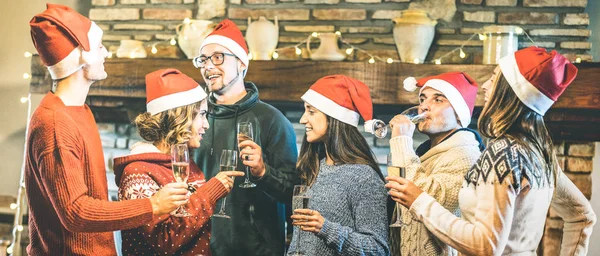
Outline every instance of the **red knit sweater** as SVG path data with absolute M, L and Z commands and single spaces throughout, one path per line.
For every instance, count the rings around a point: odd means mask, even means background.
M 25 175 L 26 191 L 28 196 L 30 243 L 27 249 L 29 255 L 116 255 L 112 231 L 137 227 L 152 221 L 152 207 L 149 199 L 144 199 L 122 202 L 108 202 L 106 172 L 101 142 L 94 118 L 87 105 L 73 107 L 64 105 L 60 98 L 49 92 L 44 98 L 32 116 L 28 138 Z
M 122 231 L 122 249 L 124 255 L 210 255 L 210 219 L 217 200 L 228 193 L 220 180 L 213 178 L 206 182 L 203 173 L 195 163 L 191 163 L 188 182 L 197 188 L 196 192 L 190 195 L 189 201 L 186 205 L 186 210 L 193 216 L 187 217 L 179 217 L 168 215 L 157 217 L 149 224 L 133 229 Z M 128 156 L 116 158 L 114 164 L 116 182 L 119 186 L 119 200 L 127 200 L 150 197 L 162 186 L 175 181 L 171 167 L 171 158 L 168 154 L 158 153 L 157 150 L 151 153 L 133 153 Z M 139 147 L 155 147 L 150 144 L 138 146 Z M 136 151 L 135 145 L 132 151 Z

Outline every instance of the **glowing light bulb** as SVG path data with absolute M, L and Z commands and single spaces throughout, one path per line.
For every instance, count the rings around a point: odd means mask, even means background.
M 14 209 L 13 210 L 17 208 L 17 204 L 15 203 L 11 203 L 10 205 L 10 209 Z M 21 102 L 22 100 L 24 98 L 21 98 Z
M 108 52 L 108 54 L 107 58 L 112 58 L 113 56 L 113 52 Z
M 27 79 L 31 78 L 30 74 L 26 73 L 23 73 L 23 77 L 22 75 L 23 79 Z
M 272 54 L 273 59 L 278 59 L 279 56 L 277 52 L 273 52 L 273 56 Z
M 296 47 L 295 46 L 295 51 L 296 55 L 301 55 L 302 54 L 302 50 L 300 48 Z
M 466 57 L 466 53 L 464 52 L 462 48 L 460 50 L 459 57 L 464 59 Z
M 32 53 L 27 51 L 24 53 L 24 57 L 27 58 L 31 57 L 32 55 Z
M 156 54 L 158 51 L 155 45 L 153 45 L 151 49 L 151 53 L 154 54 Z
M 13 250 L 13 245 L 12 245 L 8 247 L 6 251 L 7 251 L 7 254 L 11 254 L 12 256 Z
M 487 37 L 483 34 L 478 34 L 479 40 L 484 41 L 486 38 Z
M 311 35 L 311 36 L 316 38 L 316 36 L 317 38 L 319 34 L 317 32 L 313 32 Z
M 176 45 L 176 41 L 175 38 L 171 38 L 170 43 L 172 45 Z
M 367 61 L 371 64 L 375 63 L 375 59 L 372 57 Z
M 336 31 L 335 33 L 336 35 L 341 36 L 341 32 L 340 31 Z
M 189 24 L 191 22 L 189 18 L 185 18 L 183 21 L 184 24 Z
M 441 59 L 436 59 L 435 62 L 436 65 L 440 65 L 441 63 Z
M 20 100 L 21 103 L 26 103 L 28 100 L 28 98 L 26 97 L 21 97 Z M 11 209 L 14 209 L 12 207 L 12 203 L 11 205 Z M 16 209 L 16 205 L 15 203 L 15 207 Z
M 19 231 L 23 231 L 23 229 L 24 229 L 22 225 L 18 225 L 20 226 L 17 226 L 17 230 Z
M 387 61 L 388 64 L 392 64 L 394 62 L 392 58 L 388 58 Z
M 249 60 L 252 60 L 253 58 L 253 57 L 252 53 L 249 53 L 248 56 Z
M 354 48 L 350 48 L 346 49 L 346 54 L 349 55 L 353 53 Z
M 582 59 L 579 57 L 578 56 L 575 60 L 575 63 L 581 63 Z
M 517 27 L 515 30 L 516 33 L 518 34 L 522 34 L 524 31 L 521 27 Z
M 420 62 L 421 61 L 417 58 L 416 58 L 413 60 L 414 64 L 419 64 Z

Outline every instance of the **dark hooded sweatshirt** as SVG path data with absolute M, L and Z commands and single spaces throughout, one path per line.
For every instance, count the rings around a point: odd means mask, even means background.
M 202 145 L 195 153 L 194 159 L 205 173 L 207 178 L 214 177 L 219 171 L 219 160 L 222 149 L 234 149 L 240 151 L 237 147 L 237 122 L 253 122 L 255 142 L 262 148 L 266 171 L 263 177 L 257 179 L 250 174 L 251 181 L 258 185 L 250 189 L 238 188 L 245 178 L 235 178 L 235 187 L 226 199 L 226 212 L 232 219 L 213 218 L 212 226 L 211 247 L 213 255 L 219 256 L 230 255 L 284 255 L 285 247 L 285 204 L 290 205 L 292 196 L 293 186 L 301 182 L 295 168 L 297 157 L 296 136 L 291 124 L 280 111 L 268 104 L 260 101 L 257 87 L 252 82 L 246 82 L 245 87 L 248 94 L 234 105 L 218 105 L 213 96 L 209 97 L 209 118 L 210 129 L 204 137 Z M 238 161 L 237 171 L 245 171 L 242 161 Z

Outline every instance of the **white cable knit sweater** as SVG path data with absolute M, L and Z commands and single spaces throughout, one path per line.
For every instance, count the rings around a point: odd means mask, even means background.
M 405 136 L 398 136 L 390 140 L 390 147 L 394 166 L 406 166 L 406 178 L 412 181 L 419 187 L 438 201 L 443 207 L 459 217 L 458 194 L 465 175 L 480 156 L 479 143 L 471 131 L 459 131 L 429 150 L 419 159 L 412 147 L 413 142 L 411 137 Z M 413 221 L 412 217 L 406 208 L 402 207 L 402 220 L 410 225 L 401 228 L 401 255 L 456 255 L 456 251 L 435 238 L 421 222 Z M 391 228 L 389 232 L 398 232 L 398 228 Z M 394 243 L 399 241 L 391 241 Z
M 548 175 L 545 170 L 535 169 L 521 145 L 509 138 L 502 138 L 491 141 L 482 156 L 468 173 L 459 194 L 460 207 L 462 219 L 446 209 L 431 196 L 423 192 L 412 204 L 410 212 L 441 240 L 465 255 L 536 255 L 536 250 L 542 237 L 548 208 L 552 207 L 564 221 L 563 236 L 560 255 L 586 255 L 589 240 L 596 217 L 589 202 L 571 181 L 560 170 L 555 184 L 553 177 Z

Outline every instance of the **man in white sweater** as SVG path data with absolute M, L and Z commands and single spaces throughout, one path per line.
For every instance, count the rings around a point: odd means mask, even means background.
M 390 144 L 393 166 L 406 167 L 406 178 L 412 181 L 424 191 L 431 195 L 447 209 L 459 217 L 458 193 L 465 175 L 479 157 L 484 146 L 478 133 L 467 128 L 470 123 L 477 91 L 477 85 L 475 81 L 463 72 L 451 72 L 435 76 L 422 78 L 418 80 L 411 77 L 404 80 L 404 89 L 413 90 L 420 86 L 419 100 L 420 104 L 420 112 L 425 112 L 425 120 L 415 125 L 406 116 L 400 115 L 395 116 L 390 122 L 392 133 Z M 402 227 L 400 233 L 397 228 L 390 228 L 390 246 L 394 255 L 426 255 L 456 255 L 456 251 L 443 243 L 433 236 L 422 223 L 413 220 L 406 208 L 400 207 L 404 209 L 401 214 L 402 221 L 407 225 Z M 413 135 L 415 128 L 430 138 L 420 146 L 413 151 Z

